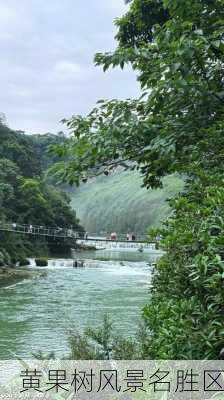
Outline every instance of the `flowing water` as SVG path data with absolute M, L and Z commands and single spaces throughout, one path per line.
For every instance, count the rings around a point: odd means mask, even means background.
M 114 331 L 127 335 L 135 334 L 140 318 L 142 306 L 147 302 L 151 270 L 149 264 L 150 258 L 149 254 L 114 252 L 99 251 L 78 253 L 77 257 L 84 260 L 84 268 L 72 268 L 72 259 L 61 259 L 49 260 L 48 267 L 39 269 L 47 271 L 46 275 L 35 279 L 25 280 L 16 284 L 10 284 L 0 289 L 0 359 L 16 358 L 16 356 L 28 358 L 32 357 L 32 353 L 41 350 L 46 353 L 54 350 L 58 357 L 68 354 L 67 338 L 70 331 L 81 331 L 86 327 L 99 325 L 102 321 L 103 315 L 110 314 L 114 323 Z

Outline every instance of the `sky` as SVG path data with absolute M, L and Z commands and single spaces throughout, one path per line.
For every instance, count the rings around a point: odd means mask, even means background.
M 101 67 L 94 67 L 93 58 L 95 53 L 113 50 L 115 46 L 114 36 L 116 31 L 113 22 L 115 18 L 121 15 L 128 9 L 123 0 L 19 0 L 0 0 L 0 47 L 1 51 L 0 66 L 0 112 L 5 113 L 10 127 L 30 133 L 43 133 L 50 132 L 55 133 L 65 128 L 60 122 L 62 118 L 68 118 L 75 114 L 80 114 L 84 115 L 92 109 L 98 99 L 123 98 L 134 97 L 138 95 L 138 87 L 134 72 L 130 70 L 121 71 L 118 69 L 104 73 Z

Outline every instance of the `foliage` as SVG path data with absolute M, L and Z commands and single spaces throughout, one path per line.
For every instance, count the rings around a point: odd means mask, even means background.
M 86 179 L 94 174 L 107 173 L 118 164 L 139 168 L 146 186 L 157 186 L 161 184 L 161 176 L 175 172 L 188 173 L 192 168 L 192 164 L 199 163 L 204 167 L 208 167 L 212 161 L 213 154 L 209 149 L 223 144 L 222 132 L 223 122 L 223 104 L 224 100 L 222 76 L 223 43 L 222 38 L 222 22 L 223 10 L 220 1 L 202 1 L 191 0 L 183 7 L 178 0 L 172 2 L 164 1 L 163 6 L 172 17 L 161 26 L 157 22 L 153 24 L 153 38 L 151 42 L 145 42 L 139 47 L 118 46 L 114 53 L 96 54 L 96 63 L 107 68 L 128 63 L 137 71 L 140 84 L 145 91 L 143 98 L 135 100 L 115 101 L 100 101 L 99 105 L 86 117 L 74 116 L 67 124 L 74 134 L 70 144 L 66 144 L 57 150 L 62 155 L 69 154 L 70 162 L 61 164 L 62 177 L 72 183 L 79 183 L 80 179 Z M 213 128 L 219 140 L 214 142 Z M 139 2 L 134 0 L 131 7 L 138 6 Z M 206 155 L 201 159 L 201 153 Z
M 147 42 L 151 42 L 153 39 L 154 24 L 158 24 L 163 25 L 169 18 L 168 10 L 163 8 L 163 3 L 161 0 L 157 1 L 149 0 L 138 0 L 133 2 L 131 6 L 129 11 L 122 17 L 116 20 L 115 24 L 119 29 L 116 38 L 119 43 L 119 46 L 124 47 L 132 47 L 134 46 L 139 47 Z
M 45 171 L 53 164 L 58 161 L 59 161 L 59 159 L 54 153 L 50 151 L 51 147 L 52 146 L 57 145 L 55 144 L 61 145 L 66 142 L 66 137 L 64 133 L 62 132 L 57 132 L 59 133 L 55 134 L 48 133 L 40 135 L 40 134 L 33 135 L 29 138 L 32 140 L 32 144 L 36 155 L 40 161 L 40 164 L 43 171 Z
M 27 258 L 20 258 L 19 261 L 19 265 L 22 266 L 27 266 L 31 263 L 30 262 Z
M 43 135 L 43 137 L 36 135 L 26 135 L 22 132 L 14 131 L 9 128 L 0 121 L 0 220 L 13 223 L 49 226 L 73 227 L 79 229 L 83 229 L 80 226 L 75 213 L 70 206 L 70 198 L 59 187 L 58 189 L 45 179 L 45 172 L 44 168 L 55 160 L 48 152 L 49 145 L 53 143 L 62 143 L 64 139 L 64 135 Z M 1 233 L 0 251 L 5 252 L 12 257 L 10 262 L 8 258 L 1 262 L 8 265 L 25 258 L 33 253 L 39 255 L 41 246 L 45 254 L 47 254 L 47 248 L 52 249 L 51 242 L 43 240 L 41 241 L 31 237 L 22 237 L 8 233 Z
M 124 338 L 120 336 L 114 335 L 113 330 L 113 325 L 111 320 L 109 316 L 105 315 L 102 323 L 100 327 L 94 328 L 87 328 L 83 334 L 71 332 L 69 338 L 69 346 L 70 350 L 69 359 L 78 360 L 80 359 L 85 360 L 95 359 L 100 360 L 111 359 L 135 359 L 139 357 L 138 351 L 139 349 L 137 340 L 129 338 Z
M 132 0 L 127 14 L 115 22 L 119 29 L 117 36 L 118 46 L 114 52 L 96 55 L 95 62 L 106 70 L 110 67 L 130 65 L 136 71 L 143 95 L 138 99 L 119 101 L 114 99 L 109 101 L 101 100 L 87 117 L 75 116 L 66 123 L 73 134 L 69 143 L 55 149 L 58 155 L 68 156 L 68 162 L 61 162 L 56 171 L 66 181 L 77 184 L 99 174 L 107 174 L 119 165 L 140 171 L 146 188 L 161 186 L 163 176 L 177 172 L 185 176 L 188 182 L 182 195 L 172 201 L 173 215 L 167 223 L 162 232 L 167 253 L 155 269 L 152 292 L 149 304 L 144 311 L 144 317 L 150 331 L 144 353 L 153 358 L 218 358 L 223 351 L 224 333 L 222 326 L 223 314 L 223 235 L 223 192 L 224 104 L 223 69 L 224 47 L 224 13 L 223 0 L 189 0 L 185 2 L 178 0 Z
M 40 175 L 41 171 L 40 163 L 38 157 L 36 157 L 35 152 L 30 139 L 29 136 L 17 131 L 12 130 L 7 126 L 0 120 L 0 159 L 4 158 L 14 163 L 20 171 L 22 171 L 24 176 L 29 177 Z
M 147 325 L 151 331 L 151 336 L 148 341 L 147 354 L 154 358 L 180 359 L 185 358 L 198 359 L 211 358 L 216 359 L 220 358 L 223 348 L 224 334 L 223 330 L 224 266 L 224 254 L 223 250 L 224 242 L 224 212 L 223 203 L 224 199 L 223 180 L 222 175 L 204 176 L 205 183 L 202 183 L 201 177 L 197 181 L 189 182 L 189 189 L 187 193 L 172 200 L 172 205 L 176 212 L 169 220 L 161 232 L 164 238 L 163 245 L 167 250 L 167 254 L 160 262 L 155 270 L 152 282 L 153 291 L 150 303 L 144 308 L 144 317 Z
M 1 249 L 0 254 L 0 267 L 8 266 L 10 263 L 10 257 L 6 250 L 5 249 Z
M 36 266 L 43 267 L 47 266 L 48 264 L 48 260 L 45 258 L 36 258 L 35 260 Z

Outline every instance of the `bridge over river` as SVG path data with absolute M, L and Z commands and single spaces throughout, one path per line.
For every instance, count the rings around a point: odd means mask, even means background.
M 95 233 L 88 233 L 82 230 L 75 230 L 71 228 L 54 227 L 38 226 L 32 224 L 28 225 L 13 223 L 6 223 L 0 222 L 0 231 L 5 232 L 9 232 L 22 235 L 39 236 L 48 238 L 49 237 L 62 240 L 69 239 L 71 243 L 77 244 L 85 248 L 94 248 L 98 250 L 112 250 L 141 251 L 148 251 L 152 252 L 157 251 L 157 247 L 158 242 L 147 242 L 147 236 L 143 234 L 137 234 L 135 240 L 127 240 L 126 235 L 121 233 L 116 235 L 116 239 L 112 239 L 103 234 L 100 235 Z

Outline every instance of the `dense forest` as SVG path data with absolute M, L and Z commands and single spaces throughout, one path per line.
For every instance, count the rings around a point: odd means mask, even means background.
M 68 195 L 59 188 L 52 184 L 46 173 L 47 168 L 55 161 L 55 158 L 49 154 L 48 150 L 50 145 L 58 143 L 62 143 L 65 139 L 62 133 L 55 135 L 48 134 L 44 135 L 26 135 L 22 132 L 12 130 L 2 122 L 0 122 L 0 218 L 1 222 L 47 226 L 58 227 L 72 227 L 81 229 L 75 213 L 70 206 L 70 199 Z M 13 234 L 1 232 L 0 255 L 0 265 L 11 265 L 23 260 L 27 256 L 31 254 L 43 254 L 55 250 L 53 243 L 45 241 L 45 239 L 40 240 L 23 237 Z

